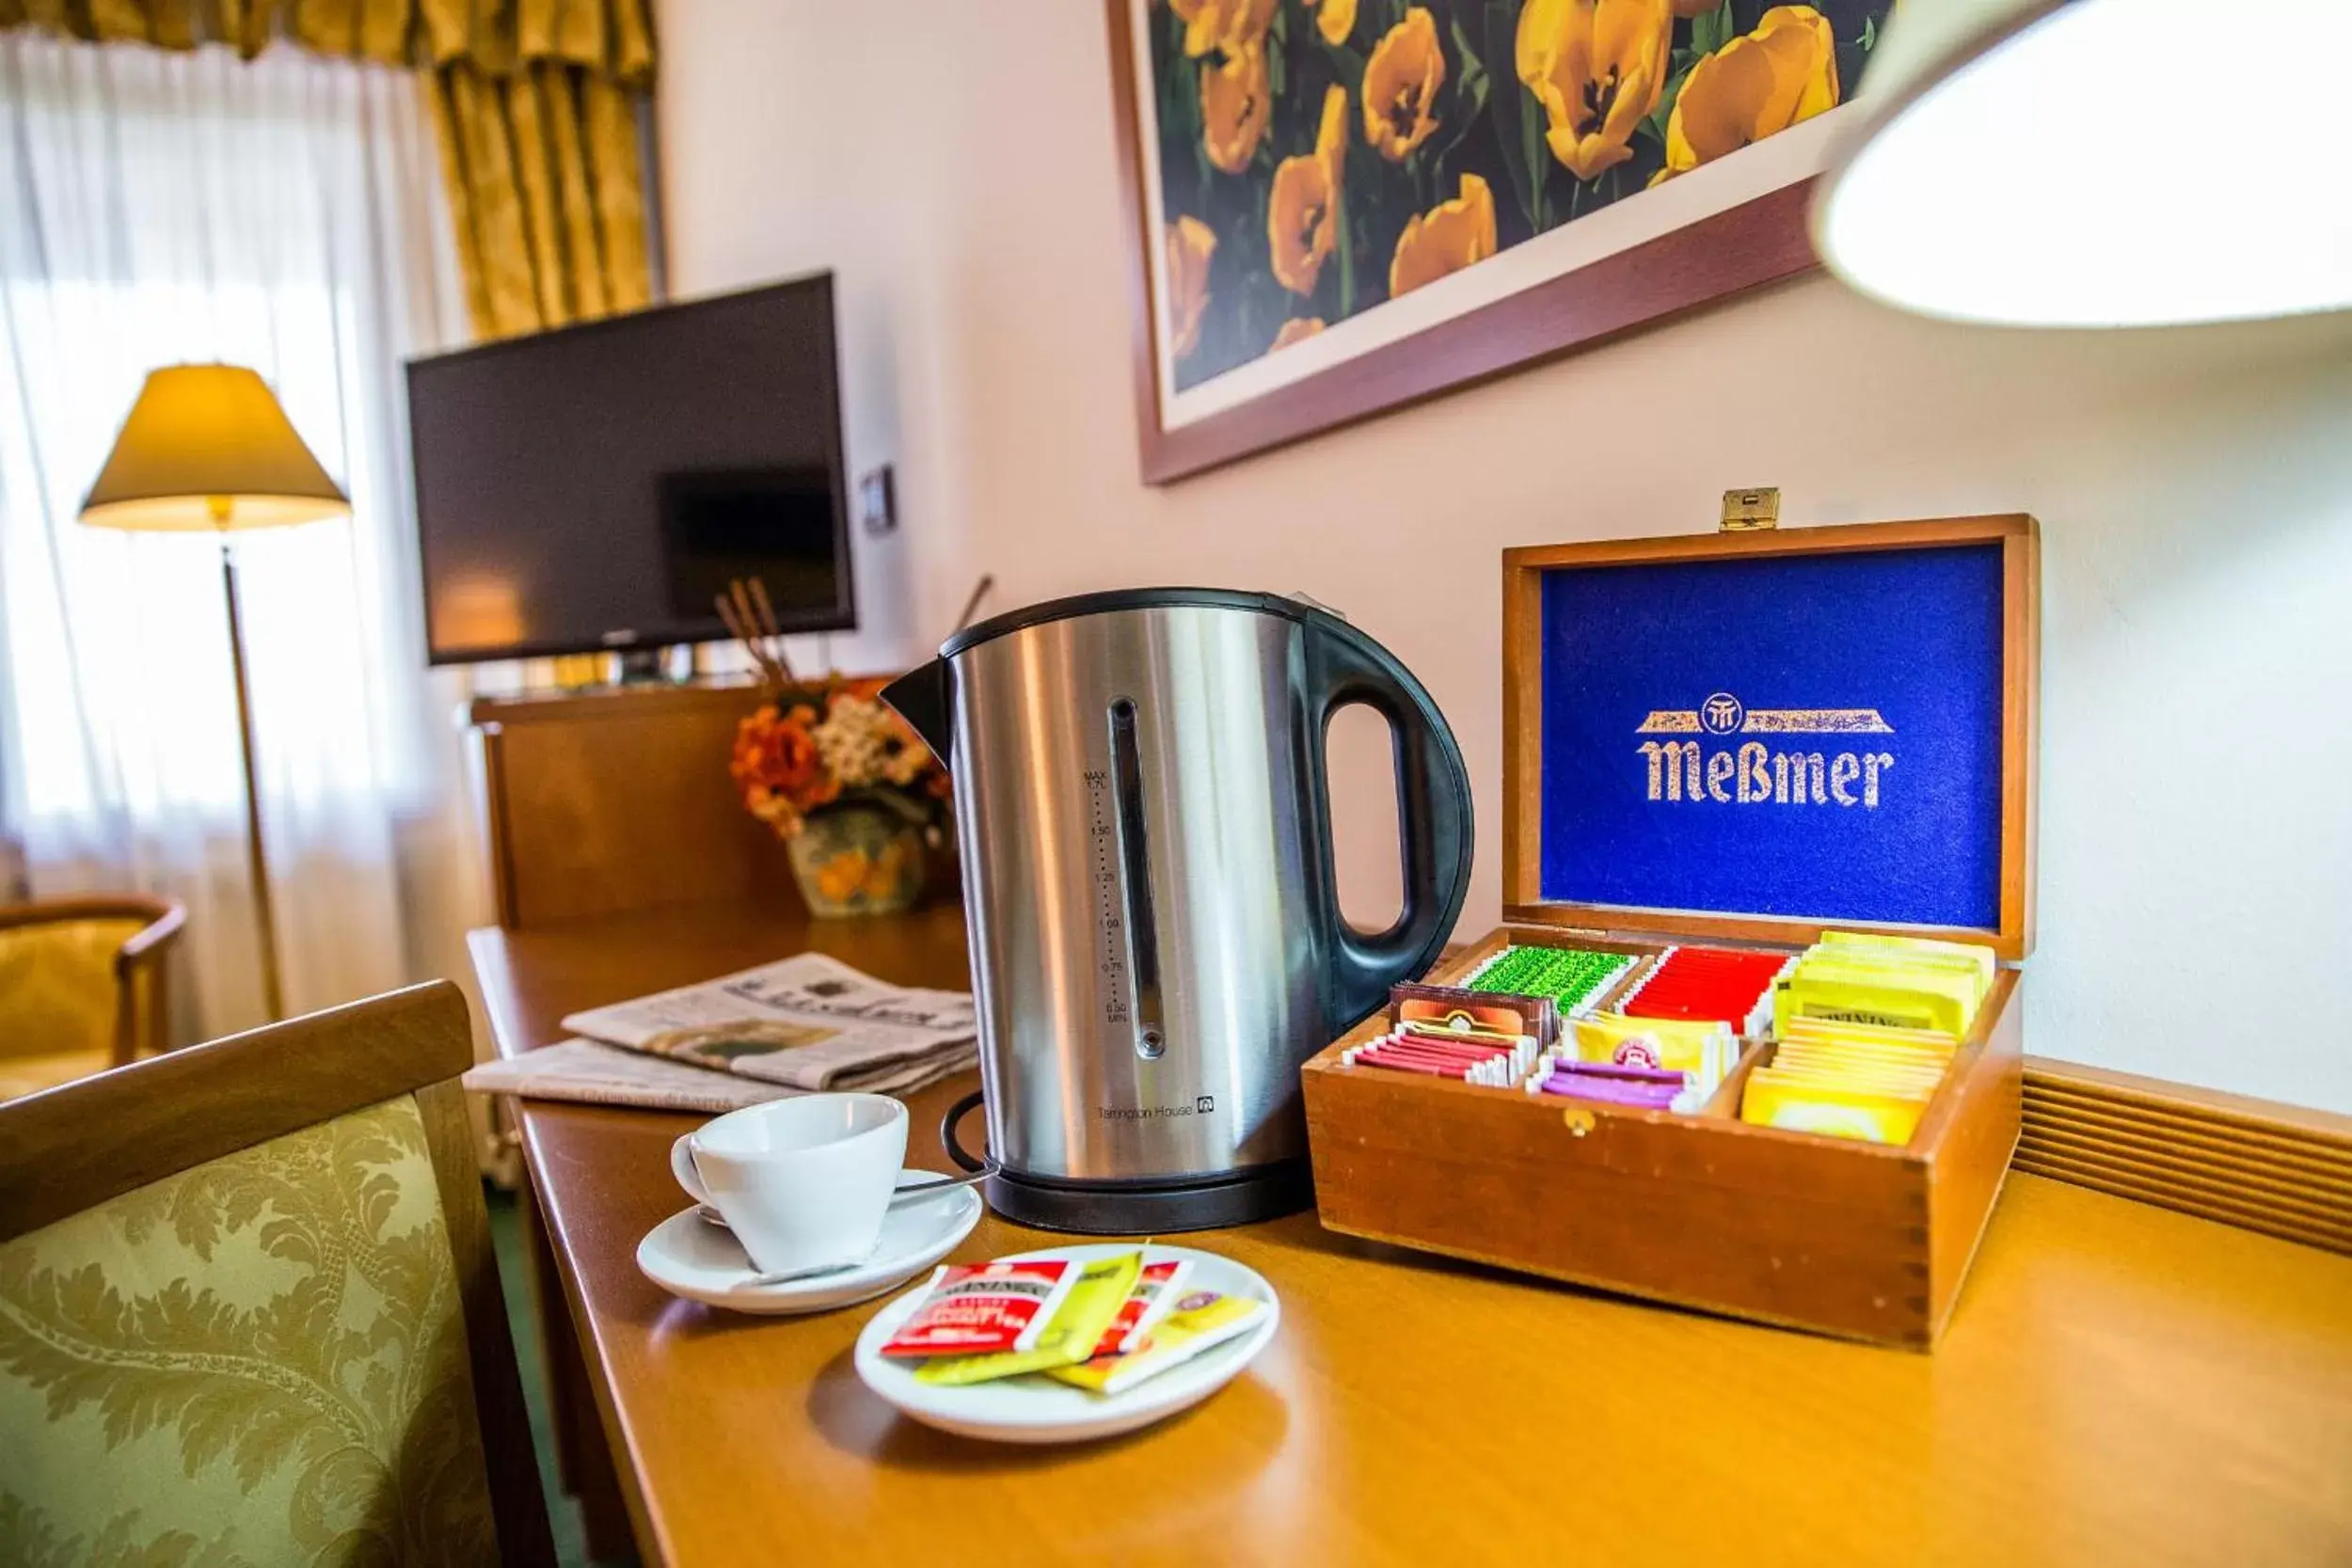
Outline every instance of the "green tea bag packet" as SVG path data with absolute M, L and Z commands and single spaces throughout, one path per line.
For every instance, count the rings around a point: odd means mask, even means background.
M 1089 1261 L 1035 1345 L 1028 1350 L 939 1357 L 924 1362 L 914 1374 L 917 1381 L 936 1386 L 958 1386 L 1077 1364 L 1087 1359 L 1127 1299 L 1141 1273 L 1141 1251 L 1137 1249 Z

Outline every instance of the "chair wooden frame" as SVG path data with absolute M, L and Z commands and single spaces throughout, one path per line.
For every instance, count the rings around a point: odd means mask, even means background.
M 79 921 L 137 919 L 145 924 L 118 949 L 113 961 L 118 995 L 112 1062 L 119 1067 L 168 1050 L 168 957 L 186 922 L 185 906 L 174 899 L 135 893 L 57 898 L 0 906 L 0 929 Z M 143 989 L 148 999 L 143 1028 L 138 999 Z
M 459 1076 L 472 1064 L 472 1038 L 463 993 L 447 980 L 435 982 L 185 1049 L 0 1104 L 0 1244 L 167 1177 L 398 1096 L 412 1096 L 422 1120 L 457 1275 L 501 1561 L 510 1564 L 554 1564 L 554 1551 L 493 1250 Z

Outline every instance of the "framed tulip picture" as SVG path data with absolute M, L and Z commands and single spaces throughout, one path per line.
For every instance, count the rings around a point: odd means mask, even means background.
M 1117 125 L 1132 246 L 1136 372 L 1144 478 L 1159 483 L 1592 343 L 1811 268 L 1804 205 L 1842 104 L 1866 71 L 1891 0 L 1770 5 L 1761 0 L 1106 0 Z

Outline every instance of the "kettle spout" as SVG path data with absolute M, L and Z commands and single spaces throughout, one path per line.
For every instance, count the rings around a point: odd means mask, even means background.
M 946 660 L 936 658 L 898 678 L 880 691 L 881 699 L 898 713 L 926 742 L 944 766 L 952 768 L 948 675 Z

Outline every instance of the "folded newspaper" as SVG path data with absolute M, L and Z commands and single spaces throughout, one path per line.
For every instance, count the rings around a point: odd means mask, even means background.
M 571 1039 L 477 1066 L 463 1075 L 466 1088 L 485 1094 L 515 1094 L 521 1098 L 719 1114 L 772 1100 L 798 1096 L 800 1090 L 727 1072 L 716 1071 L 585 1039 Z
M 968 993 L 888 985 L 830 957 L 810 953 L 704 983 L 572 1015 L 563 1020 L 563 1027 L 588 1039 L 804 1091 L 845 1090 L 903 1094 L 976 1065 L 976 1014 Z

